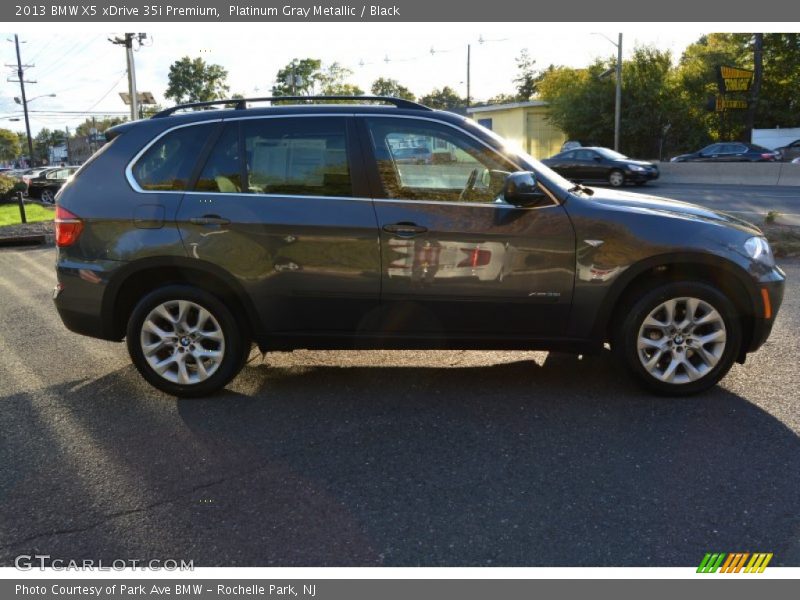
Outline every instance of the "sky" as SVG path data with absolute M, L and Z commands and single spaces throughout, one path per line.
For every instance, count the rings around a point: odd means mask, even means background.
M 525 47 L 540 69 L 551 64 L 584 67 L 596 58 L 616 55 L 616 48 L 606 37 L 616 41 L 618 32 L 623 32 L 623 53 L 626 58 L 636 45 L 650 45 L 672 52 L 676 61 L 686 46 L 708 31 L 736 31 L 702 24 L 659 24 L 524 23 L 359 23 L 141 24 L 29 25 L 19 27 L 23 63 L 36 65 L 26 71 L 26 79 L 37 82 L 26 85 L 33 135 L 43 128 L 73 128 L 88 115 L 56 114 L 57 110 L 102 114 L 124 114 L 127 109 L 118 94 L 127 90 L 125 50 L 107 40 L 128 31 L 148 33 L 147 41 L 134 55 L 138 91 L 150 91 L 164 107 L 172 103 L 163 99 L 170 64 L 183 56 L 198 57 L 226 68 L 231 92 L 250 96 L 269 95 L 277 71 L 294 58 L 321 58 L 324 64 L 338 62 L 354 71 L 350 80 L 366 91 L 377 77 L 395 78 L 419 96 L 447 85 L 466 95 L 466 46 L 471 45 L 471 97 L 476 100 L 514 91 L 515 59 Z M 20 95 L 19 85 L 2 79 L 0 99 L 0 127 L 23 131 L 25 123 L 8 120 L 22 115 L 13 97 Z M 12 31 L 0 37 L 0 57 L 4 65 L 16 64 Z M 7 78 L 16 79 L 15 68 L 5 67 Z

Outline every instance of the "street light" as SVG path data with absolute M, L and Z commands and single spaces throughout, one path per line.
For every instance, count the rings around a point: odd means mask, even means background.
M 46 94 L 38 96 L 31 98 L 27 98 L 25 102 L 29 103 L 37 99 L 45 97 L 56 97 L 56 93 L 52 93 L 50 94 Z M 14 97 L 15 104 L 16 103 L 22 105 L 23 101 L 18 97 Z
M 617 48 L 616 75 L 615 113 L 614 138 L 614 150 L 619 152 L 620 132 L 621 110 L 622 69 L 622 45 L 623 33 L 618 33 L 618 42 L 614 42 L 612 39 L 601 33 L 593 32 L 592 35 L 598 35 L 604 38 Z M 610 74 L 607 70 L 603 75 Z

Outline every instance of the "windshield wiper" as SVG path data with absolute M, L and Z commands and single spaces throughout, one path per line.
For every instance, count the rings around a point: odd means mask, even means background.
M 568 192 L 572 193 L 579 192 L 585 193 L 587 195 L 592 196 L 595 192 L 590 188 L 578 183 L 577 182 L 574 186 L 568 189 Z

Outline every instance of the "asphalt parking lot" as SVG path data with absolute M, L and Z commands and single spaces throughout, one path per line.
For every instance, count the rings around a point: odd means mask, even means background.
M 199 400 L 175 400 L 148 387 L 130 365 L 124 345 L 76 336 L 63 328 L 51 303 L 53 249 L 0 250 L 0 565 L 11 565 L 16 555 L 39 553 L 67 559 L 192 559 L 196 566 L 345 565 L 424 566 L 615 566 L 696 566 L 706 551 L 774 552 L 773 565 L 800 565 L 800 424 L 798 366 L 800 351 L 800 262 L 783 263 L 790 283 L 777 326 L 768 344 L 707 395 L 673 401 L 646 395 L 619 373 L 608 356 L 583 357 L 535 352 L 298 352 L 258 358 L 221 395 Z

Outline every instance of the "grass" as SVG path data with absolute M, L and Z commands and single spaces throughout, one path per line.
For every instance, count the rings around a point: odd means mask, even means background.
M 45 207 L 35 204 L 27 204 L 26 202 L 25 207 L 26 218 L 28 223 L 46 221 L 54 219 L 54 212 L 53 208 Z M 0 205 L 0 227 L 10 225 L 16 225 L 21 223 L 19 210 L 17 202 L 9 204 L 4 204 Z
M 775 256 L 779 258 L 796 257 L 800 257 L 800 227 L 795 226 L 770 224 L 760 226 L 768 240 Z

